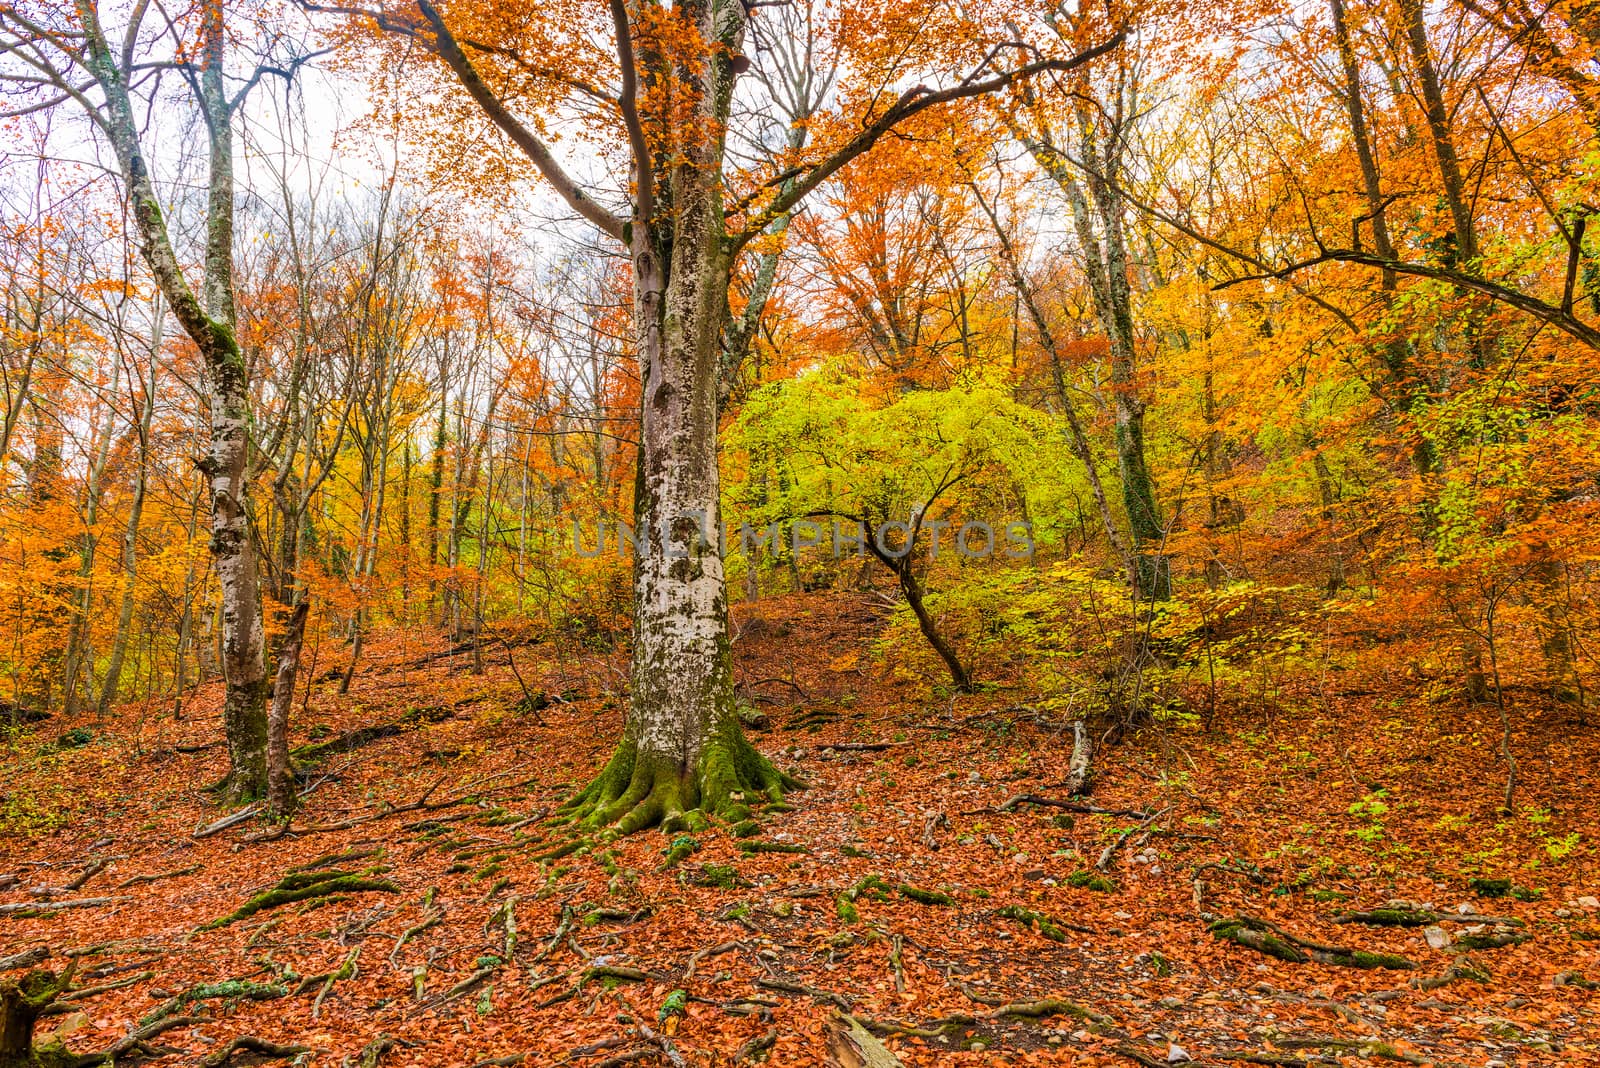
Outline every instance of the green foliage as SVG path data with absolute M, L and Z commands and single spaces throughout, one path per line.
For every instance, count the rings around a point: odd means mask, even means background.
M 662 1003 L 657 1016 L 658 1024 L 664 1026 L 670 1017 L 686 1015 L 688 1000 L 687 992 L 682 989 L 675 989 L 669 993 Z
M 60 735 L 56 741 L 56 746 L 61 749 L 71 749 L 80 748 L 87 745 L 94 740 L 95 734 L 93 730 L 79 725 L 70 729 Z
M 874 390 L 861 381 L 827 367 L 758 390 L 747 402 L 727 435 L 724 513 L 736 528 L 741 522 L 758 531 L 776 523 L 783 543 L 775 556 L 787 560 L 797 543 L 817 542 L 815 567 L 831 566 L 837 522 L 844 568 L 871 552 L 841 539 L 856 536 L 858 520 L 870 530 L 923 517 L 923 534 L 914 551 L 950 568 L 963 566 L 957 548 L 958 529 L 969 520 L 983 520 L 995 530 L 991 560 L 1019 559 L 1025 549 L 1020 535 L 1008 541 L 1005 524 L 1028 517 L 1047 542 L 1078 475 L 1043 414 L 978 381 L 948 390 L 916 390 L 874 405 Z M 905 527 L 889 526 L 885 547 L 896 549 Z

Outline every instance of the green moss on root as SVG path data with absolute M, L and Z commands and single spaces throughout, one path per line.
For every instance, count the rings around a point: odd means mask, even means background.
M 800 854 L 807 854 L 811 851 L 807 847 L 798 844 L 762 841 L 758 840 L 746 840 L 738 843 L 738 849 L 746 854 L 767 853 Z
M 1108 893 L 1115 892 L 1116 886 L 1112 879 L 1087 869 L 1074 872 L 1068 876 L 1065 881 L 1068 886 L 1087 889 L 1097 892 Z
M 636 739 L 626 735 L 596 778 L 563 806 L 562 812 L 591 828 L 611 827 L 620 835 L 660 825 L 673 830 L 686 829 L 694 811 L 733 821 L 749 819 L 752 799 L 781 804 L 785 789 L 803 788 L 802 783 L 778 770 L 745 739 L 734 716 L 727 715 L 704 747 L 697 766 L 686 769 L 669 757 L 640 753 Z
M 289 992 L 286 986 L 275 984 L 265 984 L 235 979 L 220 982 L 196 985 L 171 998 L 141 1020 L 141 1026 L 146 1026 L 168 1017 L 180 1014 L 195 1002 L 215 999 L 263 1001 L 286 997 Z
M 996 915 L 1013 920 L 1031 929 L 1036 928 L 1041 936 L 1052 941 L 1063 942 L 1066 938 L 1064 930 L 1048 915 L 1016 905 L 1009 905 L 997 910 Z
M 899 894 L 908 899 L 924 905 L 949 906 L 954 905 L 954 900 L 950 895 L 937 891 L 928 890 L 909 884 L 901 884 L 897 887 Z
M 249 899 L 233 912 L 203 925 L 202 930 L 216 929 L 247 918 L 261 911 L 283 905 L 331 895 L 366 892 L 396 893 L 400 890 L 393 882 L 367 874 L 357 874 L 335 871 L 290 874 L 271 888 Z

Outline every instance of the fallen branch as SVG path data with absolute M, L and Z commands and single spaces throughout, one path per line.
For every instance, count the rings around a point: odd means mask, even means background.
M 32 967 L 48 959 L 52 955 L 49 946 L 41 945 L 6 957 L 0 957 L 0 971 Z
M 1075 720 L 1072 726 L 1074 741 L 1073 748 L 1068 765 L 1068 774 L 1064 786 L 1069 797 L 1075 797 L 1087 792 L 1092 773 L 1092 760 L 1094 753 L 1094 743 L 1084 720 Z
M 45 911 L 54 911 L 68 909 L 96 907 L 123 901 L 125 897 L 95 897 L 51 902 L 31 902 L 0 905 L 0 915 L 29 914 Z

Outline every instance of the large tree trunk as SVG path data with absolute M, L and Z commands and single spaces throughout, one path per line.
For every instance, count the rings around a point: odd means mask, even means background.
M 719 340 L 726 316 L 727 269 L 717 240 L 687 241 L 681 227 L 720 222 L 720 198 L 714 188 L 698 188 L 683 206 L 670 280 L 650 237 L 634 240 L 635 318 L 644 387 L 635 522 L 637 536 L 631 708 L 621 744 L 600 776 L 578 800 L 596 824 L 616 823 L 623 833 L 660 822 L 670 826 L 688 809 L 719 813 L 759 797 L 777 800 L 786 781 L 744 738 L 734 708 L 726 586 L 719 542 L 717 435 Z
M 727 594 L 720 541 L 718 434 L 720 340 L 728 323 L 729 263 L 720 184 L 721 138 L 688 134 L 678 163 L 656 183 L 646 172 L 629 237 L 634 273 L 634 323 L 643 387 L 635 520 L 634 617 L 631 706 L 622 741 L 600 776 L 572 805 L 597 824 L 616 823 L 622 833 L 659 823 L 672 828 L 689 809 L 719 814 L 758 798 L 777 800 L 788 780 L 747 743 L 737 718 L 733 694 Z M 701 108 L 718 128 L 726 116 L 733 80 L 726 55 L 711 52 L 696 65 Z M 692 7 L 707 40 L 722 40 L 736 54 L 743 39 L 743 15 L 731 0 L 711 0 Z M 658 194 L 665 202 L 659 215 L 653 210 Z

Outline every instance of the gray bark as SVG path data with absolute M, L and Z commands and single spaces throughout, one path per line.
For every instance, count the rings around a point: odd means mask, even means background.
M 105 105 L 92 113 L 112 144 L 126 188 L 141 252 L 175 317 L 199 349 L 206 367 L 210 407 L 211 448 L 201 464 L 212 494 L 211 548 L 220 589 L 222 663 L 226 686 L 224 721 L 229 753 L 229 772 L 220 787 L 233 799 L 259 795 L 265 784 L 265 705 L 268 687 L 257 566 L 248 528 L 246 466 L 250 409 L 248 370 L 234 331 L 232 260 L 234 193 L 231 122 L 233 107 L 223 92 L 224 28 L 220 3 L 204 7 L 201 25 L 201 83 L 199 99 L 208 134 L 209 162 L 203 302 L 190 287 L 172 244 L 139 133 L 140 126 L 128 89 L 129 70 L 112 53 L 93 0 L 74 0 L 85 35 L 85 65 L 105 96 Z

